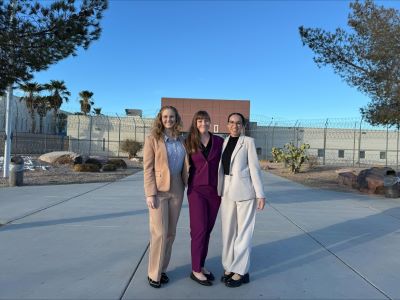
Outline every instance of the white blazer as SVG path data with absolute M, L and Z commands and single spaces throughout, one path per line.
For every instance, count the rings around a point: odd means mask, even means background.
M 218 194 L 234 201 L 239 201 L 248 200 L 256 198 L 265 198 L 261 170 L 256 151 L 254 140 L 253 138 L 241 135 L 239 138 L 231 157 L 230 166 L 230 178 L 226 181 L 222 164 L 222 158 L 219 164 L 218 175 Z M 223 151 L 225 150 L 229 137 L 229 135 L 225 140 L 223 146 Z M 227 186 L 224 186 L 224 182 Z

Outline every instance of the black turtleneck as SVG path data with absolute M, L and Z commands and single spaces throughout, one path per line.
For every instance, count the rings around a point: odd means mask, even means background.
M 232 154 L 235 148 L 238 141 L 239 137 L 234 137 L 230 136 L 226 146 L 222 155 L 222 163 L 225 175 L 229 175 L 230 169 L 230 163 Z

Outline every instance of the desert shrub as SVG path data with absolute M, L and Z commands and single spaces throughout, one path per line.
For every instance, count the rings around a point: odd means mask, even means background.
M 299 147 L 295 147 L 293 143 L 285 144 L 284 149 L 276 148 L 272 148 L 272 154 L 275 162 L 283 162 L 287 166 L 292 173 L 298 173 L 303 163 L 308 160 L 308 155 L 307 157 L 306 151 L 310 148 L 310 144 L 303 144 Z
M 125 139 L 121 144 L 121 150 L 128 153 L 128 155 L 129 159 L 133 157 L 136 157 L 138 151 L 139 152 L 142 148 L 143 146 L 144 145 L 136 141 L 129 139 Z
M 116 166 L 118 168 L 127 169 L 127 166 L 126 162 L 122 159 L 112 159 L 108 160 L 107 164 L 112 164 Z
M 280 148 L 273 147 L 271 152 L 273 157 L 273 161 L 279 163 L 279 162 L 283 162 L 284 160 L 284 153 L 282 149 Z
M 102 167 L 102 171 L 108 172 L 111 171 L 115 171 L 117 170 L 117 166 L 114 164 L 106 164 Z
M 75 164 L 73 168 L 74 171 L 77 172 L 99 172 L 100 170 L 99 166 L 95 164 L 86 163 L 84 164 Z
M 86 160 L 85 164 L 93 164 L 97 165 L 100 170 L 102 167 L 102 163 L 98 160 L 94 158 L 90 158 Z

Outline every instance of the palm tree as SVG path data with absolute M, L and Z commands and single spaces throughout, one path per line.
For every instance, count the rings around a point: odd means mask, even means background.
M 43 120 L 46 116 L 48 112 L 48 111 L 52 109 L 49 102 L 48 97 L 49 96 L 43 97 L 39 96 L 36 101 L 36 110 L 38 114 L 40 119 L 39 123 L 40 127 L 39 129 L 39 133 L 43 133 Z
M 93 108 L 93 110 L 96 116 L 98 116 L 103 115 L 101 113 L 101 109 L 103 108 Z
M 69 100 L 69 96 L 71 95 L 66 86 L 64 81 L 55 80 L 51 80 L 50 83 L 44 85 L 45 89 L 49 91 L 50 92 L 50 96 L 48 96 L 48 100 L 50 107 L 50 108 L 54 110 L 54 119 L 53 121 L 54 131 L 57 132 L 57 119 L 59 115 L 59 111 L 61 106 L 62 106 L 63 102 L 68 102 Z
M 19 85 L 19 87 L 25 94 L 25 96 L 20 98 L 20 101 L 25 101 L 25 103 L 32 120 L 32 124 L 31 131 L 33 133 L 35 133 L 36 127 L 35 112 L 38 105 L 38 101 L 40 97 L 41 99 L 40 93 L 43 89 L 43 86 L 39 84 L 36 82 L 27 82 Z
M 80 101 L 81 111 L 84 115 L 86 115 L 91 112 L 91 107 L 94 103 L 91 99 L 93 96 L 93 92 L 87 91 L 89 90 L 84 90 L 79 93 L 79 95 L 81 99 Z

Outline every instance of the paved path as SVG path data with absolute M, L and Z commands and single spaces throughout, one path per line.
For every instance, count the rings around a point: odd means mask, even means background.
M 190 271 L 190 248 L 188 207 L 185 199 L 180 220 L 169 271 L 171 282 L 160 289 L 149 288 L 146 279 L 148 236 L 148 217 L 143 195 L 143 173 L 138 173 L 113 183 L 9 188 L 0 188 L 0 223 L 6 224 L 0 227 L 0 299 L 227 299 L 400 299 L 400 200 L 314 189 L 309 188 L 269 174 L 265 175 L 265 185 L 269 204 L 264 212 L 258 213 L 252 254 L 251 283 L 236 289 L 229 289 L 217 281 L 213 287 L 202 287 L 188 278 Z M 218 220 L 211 239 L 207 265 L 218 277 L 222 270 L 220 252 L 221 246 L 220 224 Z

